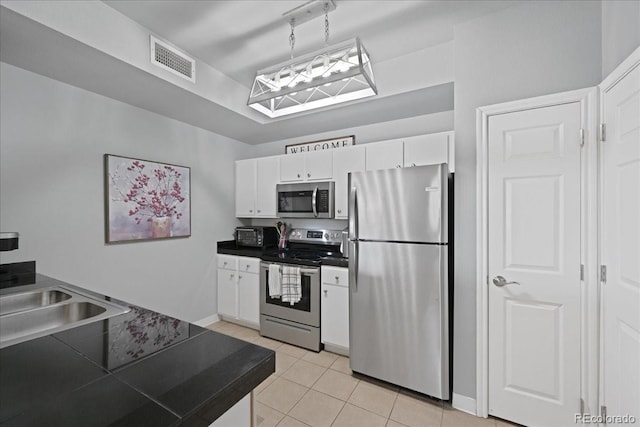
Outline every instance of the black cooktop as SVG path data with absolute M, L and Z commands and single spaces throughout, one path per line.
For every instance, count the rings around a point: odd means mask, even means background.
M 324 264 L 341 266 L 346 265 L 348 261 L 339 250 L 339 246 L 327 245 L 317 245 L 299 244 L 291 243 L 289 248 L 282 250 L 275 250 L 264 252 L 260 258 L 265 261 L 287 263 L 301 265 L 309 265 L 316 266 Z

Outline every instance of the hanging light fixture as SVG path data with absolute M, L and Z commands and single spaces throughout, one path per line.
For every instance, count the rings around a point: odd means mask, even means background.
M 256 73 L 247 105 L 268 116 L 274 118 L 375 95 L 377 91 L 374 81 L 370 58 L 359 38 L 328 46 L 329 28 L 328 13 L 336 7 L 333 0 L 314 0 L 283 14 L 291 26 L 289 41 L 291 49 L 291 60 L 261 70 Z M 325 18 L 325 47 L 314 52 L 294 58 L 293 51 L 295 44 L 295 26 L 314 18 L 324 13 Z

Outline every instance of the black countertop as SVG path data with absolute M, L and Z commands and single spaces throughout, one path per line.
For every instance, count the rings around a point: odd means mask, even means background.
M 235 241 L 231 240 L 232 241 L 221 241 L 217 242 L 217 253 L 222 254 L 259 258 L 268 261 L 279 261 L 278 254 L 280 252 L 281 257 L 283 263 L 300 264 L 304 264 L 304 261 L 298 261 L 286 258 L 286 252 L 279 251 L 277 248 L 256 248 L 236 245 Z M 348 258 L 338 257 L 326 257 L 318 261 L 318 265 L 324 265 L 348 268 Z
M 60 285 L 100 299 L 111 301 L 131 308 L 128 313 L 0 349 L 0 426 L 42 426 L 207 426 L 230 408 L 275 371 L 275 353 L 271 350 L 243 341 L 152 311 L 37 274 L 35 284 L 19 288 L 25 290 Z M 11 293 L 17 289 L 2 289 L 1 294 Z

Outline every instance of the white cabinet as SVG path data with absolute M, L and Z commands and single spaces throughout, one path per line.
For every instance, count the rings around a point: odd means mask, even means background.
M 447 163 L 451 172 L 454 170 L 453 155 L 453 132 L 444 132 L 440 133 L 415 136 L 403 139 L 404 156 L 403 167 L 409 167 L 443 163 Z
M 256 212 L 256 216 L 261 217 L 268 217 L 273 218 L 277 217 L 276 194 L 276 186 L 279 181 L 280 163 L 280 156 L 274 156 L 257 159 L 257 177 Z
M 226 320 L 239 323 L 249 327 L 259 328 L 259 277 L 260 259 L 247 257 L 218 254 L 218 312 Z
M 321 271 L 321 341 L 332 351 L 344 354 L 348 354 L 349 342 L 349 302 L 348 269 L 344 268 L 327 266 L 322 266 Z
M 418 166 L 445 163 L 449 164 L 449 172 L 454 172 L 454 131 L 415 136 L 370 144 L 366 144 L 366 170 L 374 170 Z
M 218 269 L 218 313 L 222 315 L 228 316 L 233 318 L 237 318 L 237 301 L 236 270 L 230 270 Z
M 256 186 L 257 174 L 257 159 L 249 159 L 236 161 L 235 177 L 236 183 L 236 189 L 235 193 L 236 197 L 236 217 L 246 217 L 255 216 L 255 206 L 257 190 Z
M 305 180 L 331 180 L 333 172 L 332 163 L 332 154 L 331 150 L 325 150 L 323 151 L 311 152 L 305 154 L 305 167 L 306 171 Z
M 344 148 L 333 150 L 333 175 L 335 183 L 335 219 L 348 219 L 348 172 L 365 171 L 365 147 L 361 146 L 353 146 L 355 147 Z
M 366 170 L 374 170 L 395 168 L 399 168 L 403 166 L 403 140 L 393 140 L 391 141 L 387 141 L 368 144 L 366 146 Z
M 280 156 L 280 182 L 286 182 L 324 180 L 330 180 L 332 177 L 332 154 L 329 149 L 324 151 L 311 152 L 305 153 L 291 154 Z
M 236 161 L 236 217 L 267 217 L 274 218 L 277 216 L 276 211 L 276 185 L 279 181 L 280 163 L 280 156 L 272 156 L 263 158 L 243 160 Z

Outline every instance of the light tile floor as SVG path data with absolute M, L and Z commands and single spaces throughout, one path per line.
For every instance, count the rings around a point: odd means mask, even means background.
M 348 358 L 324 351 L 317 353 L 260 336 L 258 331 L 227 322 L 221 321 L 208 326 L 213 330 L 272 349 L 276 352 L 276 371 L 255 389 L 256 400 L 255 405 L 258 427 L 319 427 L 323 426 L 346 427 L 491 427 L 509 427 L 513 425 L 493 418 L 483 419 L 453 409 L 450 405 L 371 379 L 354 376 L 349 368 Z

